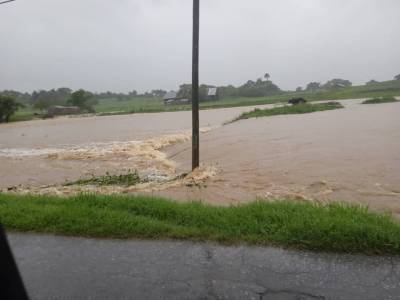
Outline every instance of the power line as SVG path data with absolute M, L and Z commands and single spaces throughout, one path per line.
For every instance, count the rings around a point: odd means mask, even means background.
M 4 1 L 0 2 L 0 4 L 4 4 L 10 2 L 17 1 L 15 0 L 6 0 L 8 1 Z

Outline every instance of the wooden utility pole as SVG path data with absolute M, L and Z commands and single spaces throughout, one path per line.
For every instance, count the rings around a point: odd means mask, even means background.
M 199 154 L 200 147 L 199 142 L 199 11 L 200 7 L 199 0 L 193 0 L 193 42 L 192 65 L 192 171 L 199 167 L 199 161 L 200 163 Z

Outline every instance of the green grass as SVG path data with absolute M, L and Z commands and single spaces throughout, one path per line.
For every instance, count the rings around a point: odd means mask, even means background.
M 400 254 L 400 224 L 389 216 L 369 212 L 367 208 L 340 204 L 323 205 L 285 201 L 267 202 L 256 202 L 240 206 L 224 207 L 209 206 L 198 203 L 178 203 L 166 200 L 141 196 L 137 197 L 105 196 L 83 195 L 67 198 L 36 196 L 19 196 L 0 194 L 0 220 L 8 230 L 77 236 L 107 238 L 178 239 L 196 241 L 211 241 L 230 244 L 241 243 L 260 245 L 277 245 L 285 247 L 310 250 L 347 253 L 384 254 Z
M 97 177 L 93 175 L 90 179 L 80 179 L 76 181 L 66 183 L 65 186 L 78 185 L 89 185 L 106 186 L 113 185 L 132 186 L 137 184 L 143 182 L 139 176 L 136 170 L 135 172 L 128 172 L 127 174 L 115 175 L 108 173 L 105 175 Z
M 279 107 L 268 109 L 257 109 L 257 108 L 252 111 L 243 113 L 237 118 L 233 121 L 244 119 L 264 117 L 279 115 L 296 114 L 312 113 L 313 112 L 329 110 L 338 109 L 343 107 L 340 103 L 336 102 L 327 102 L 329 103 L 311 104 L 307 103 L 303 104 L 293 105 L 287 105 Z
M 378 98 L 370 99 L 363 101 L 362 104 L 373 104 L 386 103 L 399 102 L 396 98 L 392 97 L 381 97 L 383 98 Z
M 38 118 L 40 118 L 40 111 L 35 109 L 34 109 L 28 105 L 25 106 L 25 107 L 19 110 L 13 115 L 11 116 L 10 121 L 10 122 L 27 121 Z

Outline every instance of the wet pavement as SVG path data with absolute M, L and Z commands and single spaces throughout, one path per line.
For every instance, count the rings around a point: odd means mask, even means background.
M 264 299 L 400 299 L 400 258 L 323 254 L 271 248 L 236 246 L 229 247 L 210 244 L 168 241 L 105 240 L 59 237 L 44 235 L 18 234 L 14 233 L 9 235 L 9 239 L 31 299 Z

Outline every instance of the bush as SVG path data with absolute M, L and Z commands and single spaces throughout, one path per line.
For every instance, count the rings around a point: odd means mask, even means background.
M 14 97 L 8 96 L 0 96 L 0 123 L 5 122 L 9 122 L 10 118 L 19 108 L 23 107 L 23 105 L 22 104 L 17 102 Z

